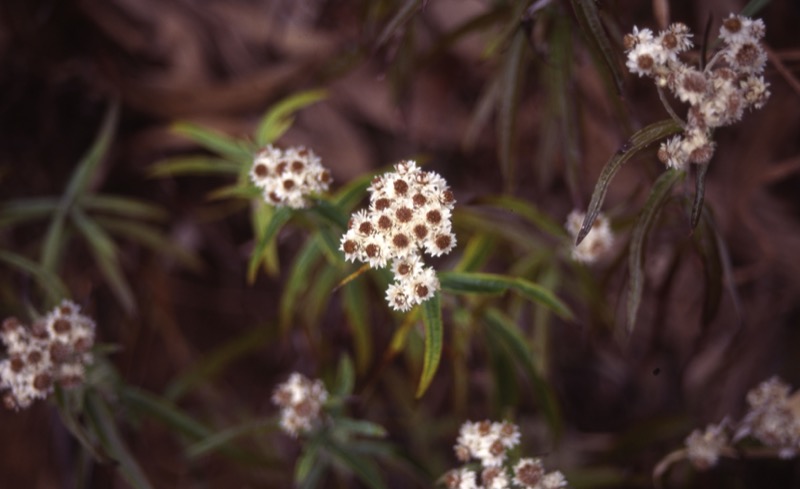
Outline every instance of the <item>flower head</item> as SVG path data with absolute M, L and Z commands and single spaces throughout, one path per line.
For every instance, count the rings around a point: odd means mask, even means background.
M 312 380 L 296 372 L 291 374 L 286 382 L 277 386 L 273 393 L 272 402 L 281 408 L 280 424 L 284 431 L 294 437 L 301 433 L 309 432 L 319 421 L 321 409 L 329 394 L 320 380 Z
M 572 257 L 577 261 L 585 263 L 592 263 L 596 261 L 610 250 L 614 241 L 614 236 L 611 230 L 609 220 L 601 212 L 596 219 L 590 231 L 579 245 L 572 247 Z M 586 214 L 577 210 L 573 210 L 569 215 L 566 222 L 566 228 L 569 234 L 574 238 L 576 238 L 580 230 Z
M 80 307 L 71 301 L 65 300 L 43 318 L 29 327 L 21 323 L 15 318 L 8 318 L 3 323 L 0 336 L 8 351 L 8 358 L 0 361 L 0 391 L 7 391 L 2 399 L 6 407 L 17 410 L 27 408 L 34 400 L 46 398 L 52 391 L 55 383 L 65 387 L 75 386 L 83 382 L 85 375 L 85 366 L 91 364 L 93 359 L 90 351 L 94 343 L 95 331 L 95 324 L 93 320 L 80 313 Z
M 718 425 L 708 425 L 705 431 L 696 430 L 689 435 L 685 441 L 688 459 L 694 466 L 701 470 L 705 470 L 715 466 L 724 448 L 728 446 L 729 442 L 729 438 L 726 432 L 726 427 L 727 423 L 724 421 Z
M 386 291 L 386 300 L 393 309 L 406 311 L 432 297 L 439 288 L 439 283 L 434 270 L 424 265 L 421 254 L 426 253 L 436 257 L 448 253 L 456 246 L 456 238 L 452 230 L 451 218 L 455 200 L 453 195 L 444 179 L 434 172 L 425 172 L 418 168 L 414 161 L 404 161 L 395 165 L 393 172 L 376 176 L 369 187 L 370 201 L 368 210 L 360 210 L 352 215 L 346 232 L 341 240 L 340 247 L 348 261 L 358 261 L 367 263 L 373 268 L 381 268 L 390 264 L 395 280 Z
M 329 171 L 322 166 L 319 158 L 310 150 L 303 147 L 293 147 L 284 151 L 269 145 L 257 154 L 250 172 L 250 177 L 253 183 L 262 191 L 265 201 L 269 204 L 276 206 L 284 206 L 296 209 L 306 207 L 308 203 L 308 195 L 317 194 L 327 191 L 332 179 Z

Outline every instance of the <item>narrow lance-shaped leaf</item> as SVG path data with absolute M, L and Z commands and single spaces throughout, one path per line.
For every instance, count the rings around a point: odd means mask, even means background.
M 290 126 L 292 121 L 292 115 L 299 110 L 303 108 L 326 98 L 328 92 L 324 90 L 310 90 L 293 95 L 279 102 L 268 111 L 259 123 L 255 136 L 256 142 L 260 147 L 271 143 L 278 139 Z
M 120 303 L 128 313 L 132 313 L 136 308 L 133 292 L 125 278 L 119 263 L 117 248 L 106 232 L 84 214 L 80 209 L 74 208 L 71 213 L 72 220 L 89 245 L 98 266 L 112 291 Z
M 337 462 L 351 471 L 364 483 L 369 487 L 373 489 L 384 489 L 386 486 L 381 477 L 381 473 L 379 468 L 375 461 L 352 451 L 345 444 L 344 446 L 332 440 L 325 440 L 323 445 L 326 450 Z
M 90 391 L 86 399 L 86 411 L 88 420 L 103 447 L 118 463 L 117 467 L 126 481 L 135 489 L 148 489 L 152 487 L 138 463 L 128 449 L 117 429 L 115 422 L 109 409 L 98 393 Z
M 265 257 L 268 248 L 275 238 L 279 230 L 288 222 L 292 215 L 292 210 L 287 207 L 280 207 L 275 209 L 270 221 L 262 233 L 257 236 L 257 240 L 248 265 L 248 270 L 247 277 L 250 284 L 254 284 L 259 265 Z
M 241 437 L 259 434 L 265 431 L 272 431 L 278 429 L 278 421 L 273 417 L 263 419 L 257 419 L 217 432 L 195 444 L 187 448 L 187 456 L 190 458 L 197 458 L 208 454 L 218 450 L 228 445 L 234 440 Z
M 63 245 L 65 222 L 67 214 L 78 196 L 86 192 L 90 182 L 109 147 L 119 117 L 119 104 L 118 99 L 110 102 L 99 131 L 92 145 L 74 170 L 44 238 L 40 263 L 47 270 L 55 270 Z
M 244 164 L 252 161 L 254 148 L 250 148 L 235 139 L 220 133 L 192 123 L 186 122 L 178 122 L 173 125 L 171 129 L 175 133 L 183 136 L 195 142 L 204 148 L 223 156 L 235 162 Z
M 615 55 L 617 51 L 613 47 L 603 27 L 599 14 L 597 4 L 595 0 L 572 0 L 573 7 L 582 29 L 596 49 L 600 51 L 614 80 L 616 89 L 618 94 L 622 94 L 622 77 L 618 61 Z
M 113 195 L 95 194 L 87 194 L 79 198 L 80 205 L 85 209 L 95 211 L 104 212 L 132 218 L 155 220 L 164 220 L 169 214 L 162 208 L 145 201 L 127 197 Z
M 492 294 L 501 293 L 507 290 L 512 290 L 527 299 L 547 307 L 557 314 L 566 319 L 571 319 L 573 315 L 569 308 L 549 291 L 538 285 L 525 279 L 496 274 L 482 273 L 440 272 L 439 277 L 442 289 L 452 293 L 477 293 Z
M 514 36 L 506 56 L 500 93 L 499 104 L 499 111 L 497 119 L 498 148 L 501 171 L 504 179 L 506 188 L 511 189 L 513 185 L 515 176 L 515 157 L 514 153 L 516 136 L 516 122 L 519 105 L 519 98 L 526 62 L 527 39 L 524 30 L 519 29 Z
M 378 48 L 382 47 L 389 39 L 393 37 L 400 28 L 409 21 L 420 7 L 422 0 L 406 0 L 406 1 L 387 24 L 378 37 L 374 47 Z
M 420 398 L 425 392 L 433 379 L 441 359 L 443 344 L 443 327 L 441 305 L 441 296 L 439 291 L 422 304 L 422 308 L 423 322 L 425 330 L 425 338 L 422 373 L 416 394 L 416 398 Z
M 627 329 L 630 334 L 634 327 L 643 289 L 644 278 L 643 263 L 642 257 L 647 235 L 655 219 L 670 195 L 670 190 L 686 173 L 671 168 L 661 175 L 655 183 L 651 192 L 637 220 L 632 233 L 629 254 L 629 291 L 627 309 Z
M 36 263 L 20 255 L 2 250 L 0 250 L 0 260 L 32 276 L 33 278 L 47 295 L 48 302 L 53 305 L 57 303 L 61 300 L 69 297 L 69 293 L 66 287 L 56 274 Z
M 523 368 L 529 379 L 533 388 L 533 393 L 548 422 L 551 429 L 557 433 L 561 430 L 562 423 L 556 398 L 549 386 L 536 369 L 532 353 L 524 337 L 519 331 L 517 325 L 507 316 L 495 308 L 490 308 L 483 317 L 490 327 L 490 332 L 503 343 L 514 358 Z
M 32 198 L 30 199 L 22 199 L 3 203 L 0 207 L 0 229 L 19 222 L 23 222 L 31 220 L 40 219 L 50 216 L 55 212 L 60 202 L 55 198 Z
M 597 182 L 583 223 L 576 239 L 577 246 L 589 232 L 601 208 L 611 181 L 622 165 L 645 148 L 654 142 L 681 131 L 681 126 L 671 118 L 650 125 L 638 131 L 612 156 L 603 169 Z
M 220 158 L 201 156 L 189 156 L 172 158 L 160 161 L 152 165 L 148 169 L 148 174 L 153 177 L 161 177 L 187 175 L 212 175 L 217 174 L 238 175 L 242 168 L 242 163 L 235 162 Z
M 364 281 L 353 281 L 342 289 L 343 295 L 345 311 L 353 338 L 356 357 L 356 362 L 357 368 L 360 373 L 364 373 L 371 362 L 372 356 L 372 338 L 369 322 L 369 309 L 370 303 Z
M 290 327 L 295 314 L 298 309 L 297 305 L 300 295 L 309 287 L 309 278 L 313 276 L 312 271 L 319 261 L 321 257 L 322 253 L 316 240 L 310 239 L 298 253 L 290 270 L 289 275 L 283 288 L 283 292 L 280 301 L 280 326 L 282 331 L 286 332 Z
M 695 197 L 693 203 L 691 214 L 691 228 L 695 229 L 700 219 L 703 209 L 705 185 L 705 180 L 709 166 L 709 162 L 704 164 L 700 164 L 696 173 Z

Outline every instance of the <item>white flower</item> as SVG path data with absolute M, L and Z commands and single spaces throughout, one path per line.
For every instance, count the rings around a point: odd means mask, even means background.
M 765 29 L 764 22 L 760 19 L 752 19 L 731 13 L 722 23 L 719 36 L 723 41 L 729 44 L 739 44 L 749 42 L 756 42 L 764 37 Z
M 328 397 L 328 393 L 321 381 L 309 379 L 301 374 L 294 372 L 286 382 L 277 386 L 273 393 L 272 398 L 273 403 L 281 407 L 280 424 L 284 431 L 294 437 L 301 433 L 309 432 L 319 422 L 322 406 Z
M 346 260 L 366 262 L 373 268 L 381 268 L 391 263 L 395 281 L 386 292 L 386 300 L 393 309 L 404 311 L 432 297 L 440 286 L 433 269 L 425 268 L 421 256 L 424 251 L 436 257 L 448 253 L 456 246 L 456 239 L 452 231 L 451 218 L 455 200 L 444 179 L 436 173 L 421 171 L 414 161 L 403 161 L 394 166 L 396 171 L 374 177 L 369 188 L 370 196 L 369 210 L 360 210 L 351 217 L 349 228 L 341 240 L 340 249 L 344 252 Z
M 718 425 L 709 425 L 704 432 L 696 430 L 689 435 L 685 442 L 687 449 L 687 456 L 690 462 L 696 467 L 701 470 L 705 470 L 716 465 L 722 451 L 728 444 L 728 437 L 725 430 L 726 422 L 723 422 Z
M 284 151 L 269 145 L 256 155 L 250 173 L 251 181 L 262 191 L 264 199 L 268 204 L 293 208 L 302 208 L 308 205 L 308 196 L 325 192 L 329 187 L 331 180 L 330 172 L 321 165 L 320 160 L 311 150 L 301 147 L 294 147 Z
M 480 489 L 476 482 L 476 473 L 468 468 L 460 468 L 449 472 L 445 477 L 445 483 L 448 489 Z
M 74 386 L 83 382 L 85 374 L 85 366 L 91 364 L 93 359 L 90 351 L 94 343 L 95 331 L 95 323 L 88 317 L 81 314 L 79 306 L 71 301 L 65 300 L 41 320 L 28 327 L 22 324 L 16 318 L 10 318 L 4 321 L 0 337 L 8 349 L 8 358 L 0 362 L 0 391 L 7 391 L 4 395 L 3 401 L 8 408 L 17 410 L 28 407 L 35 399 L 44 399 L 53 391 L 53 387 L 56 383 L 64 387 Z
M 608 252 L 612 247 L 614 240 L 614 236 L 611 230 L 609 220 L 602 213 L 597 216 L 590 231 L 579 245 L 572 247 L 571 255 L 574 260 L 585 263 L 592 263 L 596 261 Z M 585 215 L 586 214 L 578 210 L 574 210 L 569 214 L 565 227 L 574 240 L 580 231 Z

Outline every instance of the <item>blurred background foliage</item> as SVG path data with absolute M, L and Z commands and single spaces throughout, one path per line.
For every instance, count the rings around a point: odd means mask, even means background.
M 746 389 L 774 373 L 800 386 L 797 361 L 800 282 L 798 199 L 800 109 L 798 3 L 785 0 L 749 3 L 766 23 L 772 98 L 765 108 L 714 134 L 719 147 L 705 178 L 705 205 L 694 233 L 690 221 L 695 179 L 672 177 L 655 158 L 654 147 L 641 145 L 609 185 L 604 207 L 620 236 L 611 258 L 589 267 L 571 262 L 563 220 L 573 208 L 585 209 L 602 168 L 638 130 L 667 118 L 652 84 L 623 72 L 621 37 L 635 25 L 657 29 L 674 20 L 686 23 L 700 40 L 707 25 L 713 40 L 721 18 L 746 7 L 744 2 L 444 0 L 56 1 L 10 1 L 0 6 L 0 313 L 28 317 L 69 294 L 96 319 L 102 343 L 116 345 L 86 392 L 17 413 L 0 412 L 0 481 L 10 487 L 111 487 L 148 481 L 155 487 L 290 487 L 311 447 L 275 431 L 270 393 L 293 370 L 322 379 L 342 396 L 342 418 L 369 421 L 387 433 L 379 443 L 343 428 L 321 457 L 334 468 L 332 477 L 315 476 L 322 487 L 427 487 L 456 462 L 451 449 L 460 424 L 467 419 L 510 418 L 521 425 L 525 453 L 548 456 L 547 466 L 562 469 L 573 487 L 651 487 L 651 468 L 695 427 L 741 413 Z M 436 261 L 441 281 L 441 360 L 425 394 L 416 400 L 435 314 L 422 307 L 405 315 L 391 314 L 382 299 L 388 276 L 370 270 L 339 286 L 356 268 L 335 251 L 349 211 L 362 206 L 370 176 L 410 157 L 443 175 L 456 193 L 457 252 Z M 289 213 L 260 204 L 246 176 L 253 151 L 265 143 L 311 146 L 334 175 L 334 188 L 307 210 Z M 800 467 L 792 460 L 727 461 L 708 474 L 677 466 L 664 484 L 673 487 L 792 487 L 800 484 Z M 635 224 L 653 188 L 667 189 L 644 235 Z M 87 428 L 108 455 L 95 462 L 70 434 Z M 630 278 L 642 285 L 633 321 L 628 296 Z M 629 250 L 641 250 L 640 268 L 629 266 Z M 352 458 L 360 449 L 370 461 Z

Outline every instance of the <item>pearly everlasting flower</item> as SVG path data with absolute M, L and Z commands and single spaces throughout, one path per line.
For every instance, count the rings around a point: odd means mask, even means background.
M 708 425 L 705 431 L 696 430 L 689 435 L 685 441 L 688 459 L 695 467 L 701 470 L 706 470 L 715 466 L 722 452 L 729 445 L 729 438 L 726 432 L 726 422 L 723 422 L 718 425 Z
M 459 461 L 466 464 L 474 460 L 479 461 L 481 484 L 476 486 L 474 482 L 475 473 L 466 467 L 448 472 L 446 478 L 448 488 L 462 487 L 450 481 L 469 480 L 466 487 L 482 489 L 554 489 L 566 487 L 566 481 L 563 475 L 557 471 L 546 473 L 542 461 L 537 458 L 520 458 L 515 463 L 510 452 L 520 444 L 520 433 L 517 425 L 507 422 L 492 422 L 485 420 L 478 422 L 467 421 L 461 426 L 454 450 Z M 470 474 L 467 478 L 462 474 Z
M 478 489 L 479 487 L 476 482 L 476 473 L 470 469 L 464 468 L 456 469 L 449 472 L 445 476 L 445 484 L 448 489 Z
M 780 449 L 785 456 L 794 456 L 800 447 L 800 394 L 796 393 L 790 396 L 790 387 L 778 378 L 772 378 L 762 383 L 748 393 L 747 398 L 749 409 L 741 423 L 735 437 L 737 440 L 747 436 L 751 436 L 767 446 Z
M 376 176 L 369 187 L 370 201 L 368 210 L 359 210 L 351 216 L 347 231 L 341 239 L 340 249 L 344 252 L 346 260 L 368 263 L 372 268 L 382 268 L 390 264 L 395 279 L 386 292 L 386 300 L 393 309 L 406 311 L 432 297 L 439 288 L 439 282 L 433 269 L 425 266 L 422 258 L 423 252 L 436 257 L 448 253 L 456 246 L 456 238 L 452 230 L 451 218 L 455 200 L 445 180 L 435 172 L 425 172 L 418 168 L 414 161 L 403 161 L 394 166 L 394 172 Z
M 7 408 L 17 410 L 29 407 L 35 399 L 45 399 L 52 391 L 55 383 L 67 388 L 82 383 L 85 377 L 85 366 L 91 364 L 93 359 L 90 351 L 94 343 L 95 331 L 95 322 L 88 317 L 80 313 L 80 306 L 66 299 L 62 303 L 30 327 L 24 325 L 15 318 L 8 318 L 3 323 L 0 336 L 8 351 L 8 358 L 0 361 L 0 391 L 6 391 L 2 400 Z
M 660 146 L 659 159 L 672 168 L 684 169 L 687 163 L 704 164 L 709 162 L 715 150 L 711 135 L 714 128 L 730 125 L 740 120 L 746 108 L 761 109 L 771 93 L 762 75 L 767 59 L 766 51 L 761 43 L 765 30 L 763 21 L 732 14 L 724 21 L 720 30 L 721 48 L 701 70 L 685 64 L 678 55 L 692 47 L 691 34 L 686 25 L 676 22 L 657 35 L 648 30 L 634 27 L 633 32 L 625 36 L 626 65 L 632 74 L 652 77 L 659 87 L 666 87 L 682 102 L 689 104 L 689 112 L 683 133 Z
M 303 147 L 293 147 L 284 151 L 269 145 L 257 154 L 250 172 L 251 181 L 263 192 L 263 197 L 267 203 L 275 206 L 286 207 L 297 209 L 307 207 L 309 195 L 322 193 L 327 191 L 332 180 L 330 172 L 321 165 L 319 157 L 310 150 Z
M 328 397 L 328 393 L 323 384 L 320 380 L 312 380 L 296 372 L 291 374 L 286 382 L 277 386 L 272 396 L 272 402 L 281 408 L 280 419 L 280 424 L 284 431 L 294 437 L 301 433 L 309 432 L 320 421 L 320 412 L 324 403 Z
M 592 263 L 596 261 L 610 250 L 614 241 L 614 236 L 611 230 L 609 220 L 603 214 L 599 214 L 592 226 L 591 230 L 580 244 L 572 247 L 572 258 L 577 261 L 585 263 Z M 585 213 L 574 209 L 568 216 L 565 227 L 573 239 L 577 237 L 584 219 L 585 219 Z

